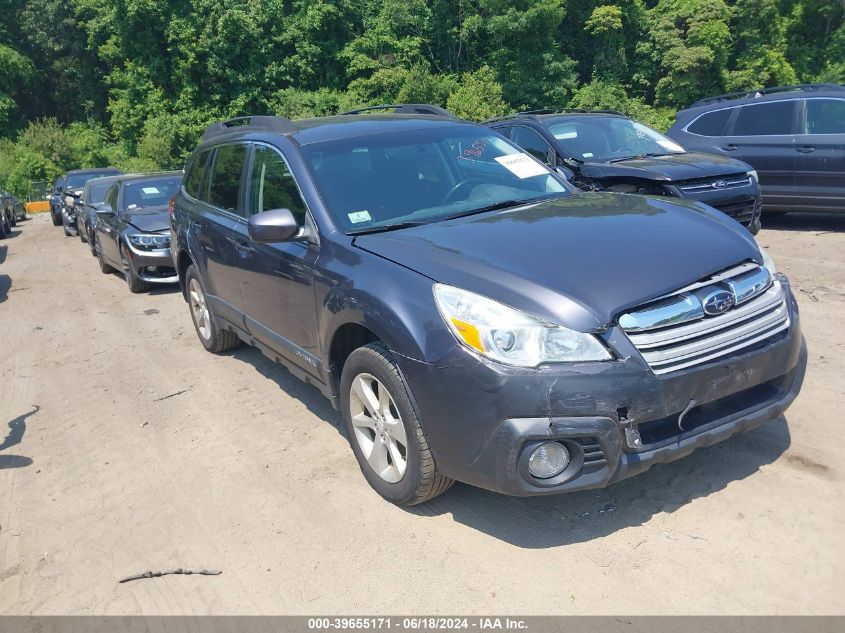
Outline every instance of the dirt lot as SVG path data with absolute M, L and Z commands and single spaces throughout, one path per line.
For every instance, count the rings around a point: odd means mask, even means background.
M 0 245 L 0 614 L 463 613 L 583 614 L 588 613 L 845 613 L 845 485 L 842 403 L 845 391 L 845 219 L 785 217 L 763 231 L 759 238 L 797 287 L 811 360 L 803 392 L 785 419 L 604 490 L 542 499 L 511 499 L 462 485 L 423 507 L 406 511 L 383 502 L 364 482 L 340 428 L 340 418 L 319 394 L 252 350 L 244 348 L 219 358 L 206 353 L 197 341 L 185 305 L 175 290 L 132 296 L 119 276 L 101 274 L 86 248 L 39 215 Z M 123 575 L 176 567 L 221 569 L 220 577 L 175 576 L 117 584 Z

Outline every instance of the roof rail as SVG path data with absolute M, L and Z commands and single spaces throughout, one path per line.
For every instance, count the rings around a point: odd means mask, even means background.
M 756 89 L 736 92 L 701 99 L 688 106 L 690 108 L 717 102 L 745 98 L 755 98 L 770 94 L 774 94 L 783 92 L 802 91 L 825 90 L 845 91 L 845 85 L 828 83 L 822 83 L 818 84 L 798 84 Z
M 453 118 L 458 118 L 446 109 L 436 105 L 426 104 L 386 104 L 366 107 L 348 111 L 341 113 L 343 115 L 352 115 L 381 110 L 393 110 L 395 114 L 418 114 L 438 116 Z
M 233 129 L 238 129 L 243 128 L 247 130 L 264 131 L 272 132 L 282 134 L 287 134 L 297 131 L 298 129 L 289 118 L 278 116 L 243 116 L 223 121 L 214 123 L 208 126 L 205 130 L 202 137 L 203 140 L 222 134 Z
M 623 112 L 614 110 L 604 109 L 559 108 L 559 109 L 546 108 L 534 110 L 522 111 L 499 117 L 489 119 L 484 123 L 488 123 L 518 118 L 522 116 L 532 116 L 554 114 L 608 114 L 622 116 L 627 116 Z

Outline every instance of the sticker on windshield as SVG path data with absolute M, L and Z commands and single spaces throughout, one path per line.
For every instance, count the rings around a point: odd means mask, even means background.
M 159 189 L 155 187 L 144 187 L 142 190 L 144 194 L 149 195 L 156 195 L 161 193 Z
M 548 174 L 548 170 L 525 153 L 518 153 L 504 156 L 496 157 L 494 159 L 522 180 L 523 179 L 535 176 Z
M 348 218 L 353 224 L 370 221 L 371 217 L 368 210 L 355 211 L 357 212 L 348 213 Z

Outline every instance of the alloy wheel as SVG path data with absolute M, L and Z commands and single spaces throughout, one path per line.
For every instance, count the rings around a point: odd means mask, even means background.
M 389 483 L 397 483 L 402 479 L 407 469 L 408 445 L 405 428 L 393 398 L 386 387 L 376 378 L 370 374 L 362 373 L 353 378 L 350 390 L 350 412 L 355 439 L 369 465 L 380 478 Z
M 194 277 L 189 282 L 188 292 L 189 296 L 189 303 L 196 327 L 201 337 L 205 340 L 210 340 L 211 336 L 211 320 L 205 296 L 199 283 Z

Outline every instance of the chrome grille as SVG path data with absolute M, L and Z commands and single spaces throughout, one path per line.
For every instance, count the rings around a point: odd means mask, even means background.
M 721 177 L 720 176 L 684 181 L 676 184 L 684 193 L 692 193 L 716 190 L 722 190 L 746 186 L 751 183 L 750 177 L 746 175 L 733 175 Z
M 772 280 L 765 269 L 755 266 L 751 270 L 735 269 L 743 272 L 734 276 L 719 275 L 690 286 L 662 300 L 621 316 L 618 322 L 655 374 L 663 374 L 698 365 L 733 354 L 785 331 L 790 324 L 784 288 L 779 280 Z M 734 305 L 722 314 L 706 315 L 704 299 L 717 291 L 727 291 L 734 296 Z

